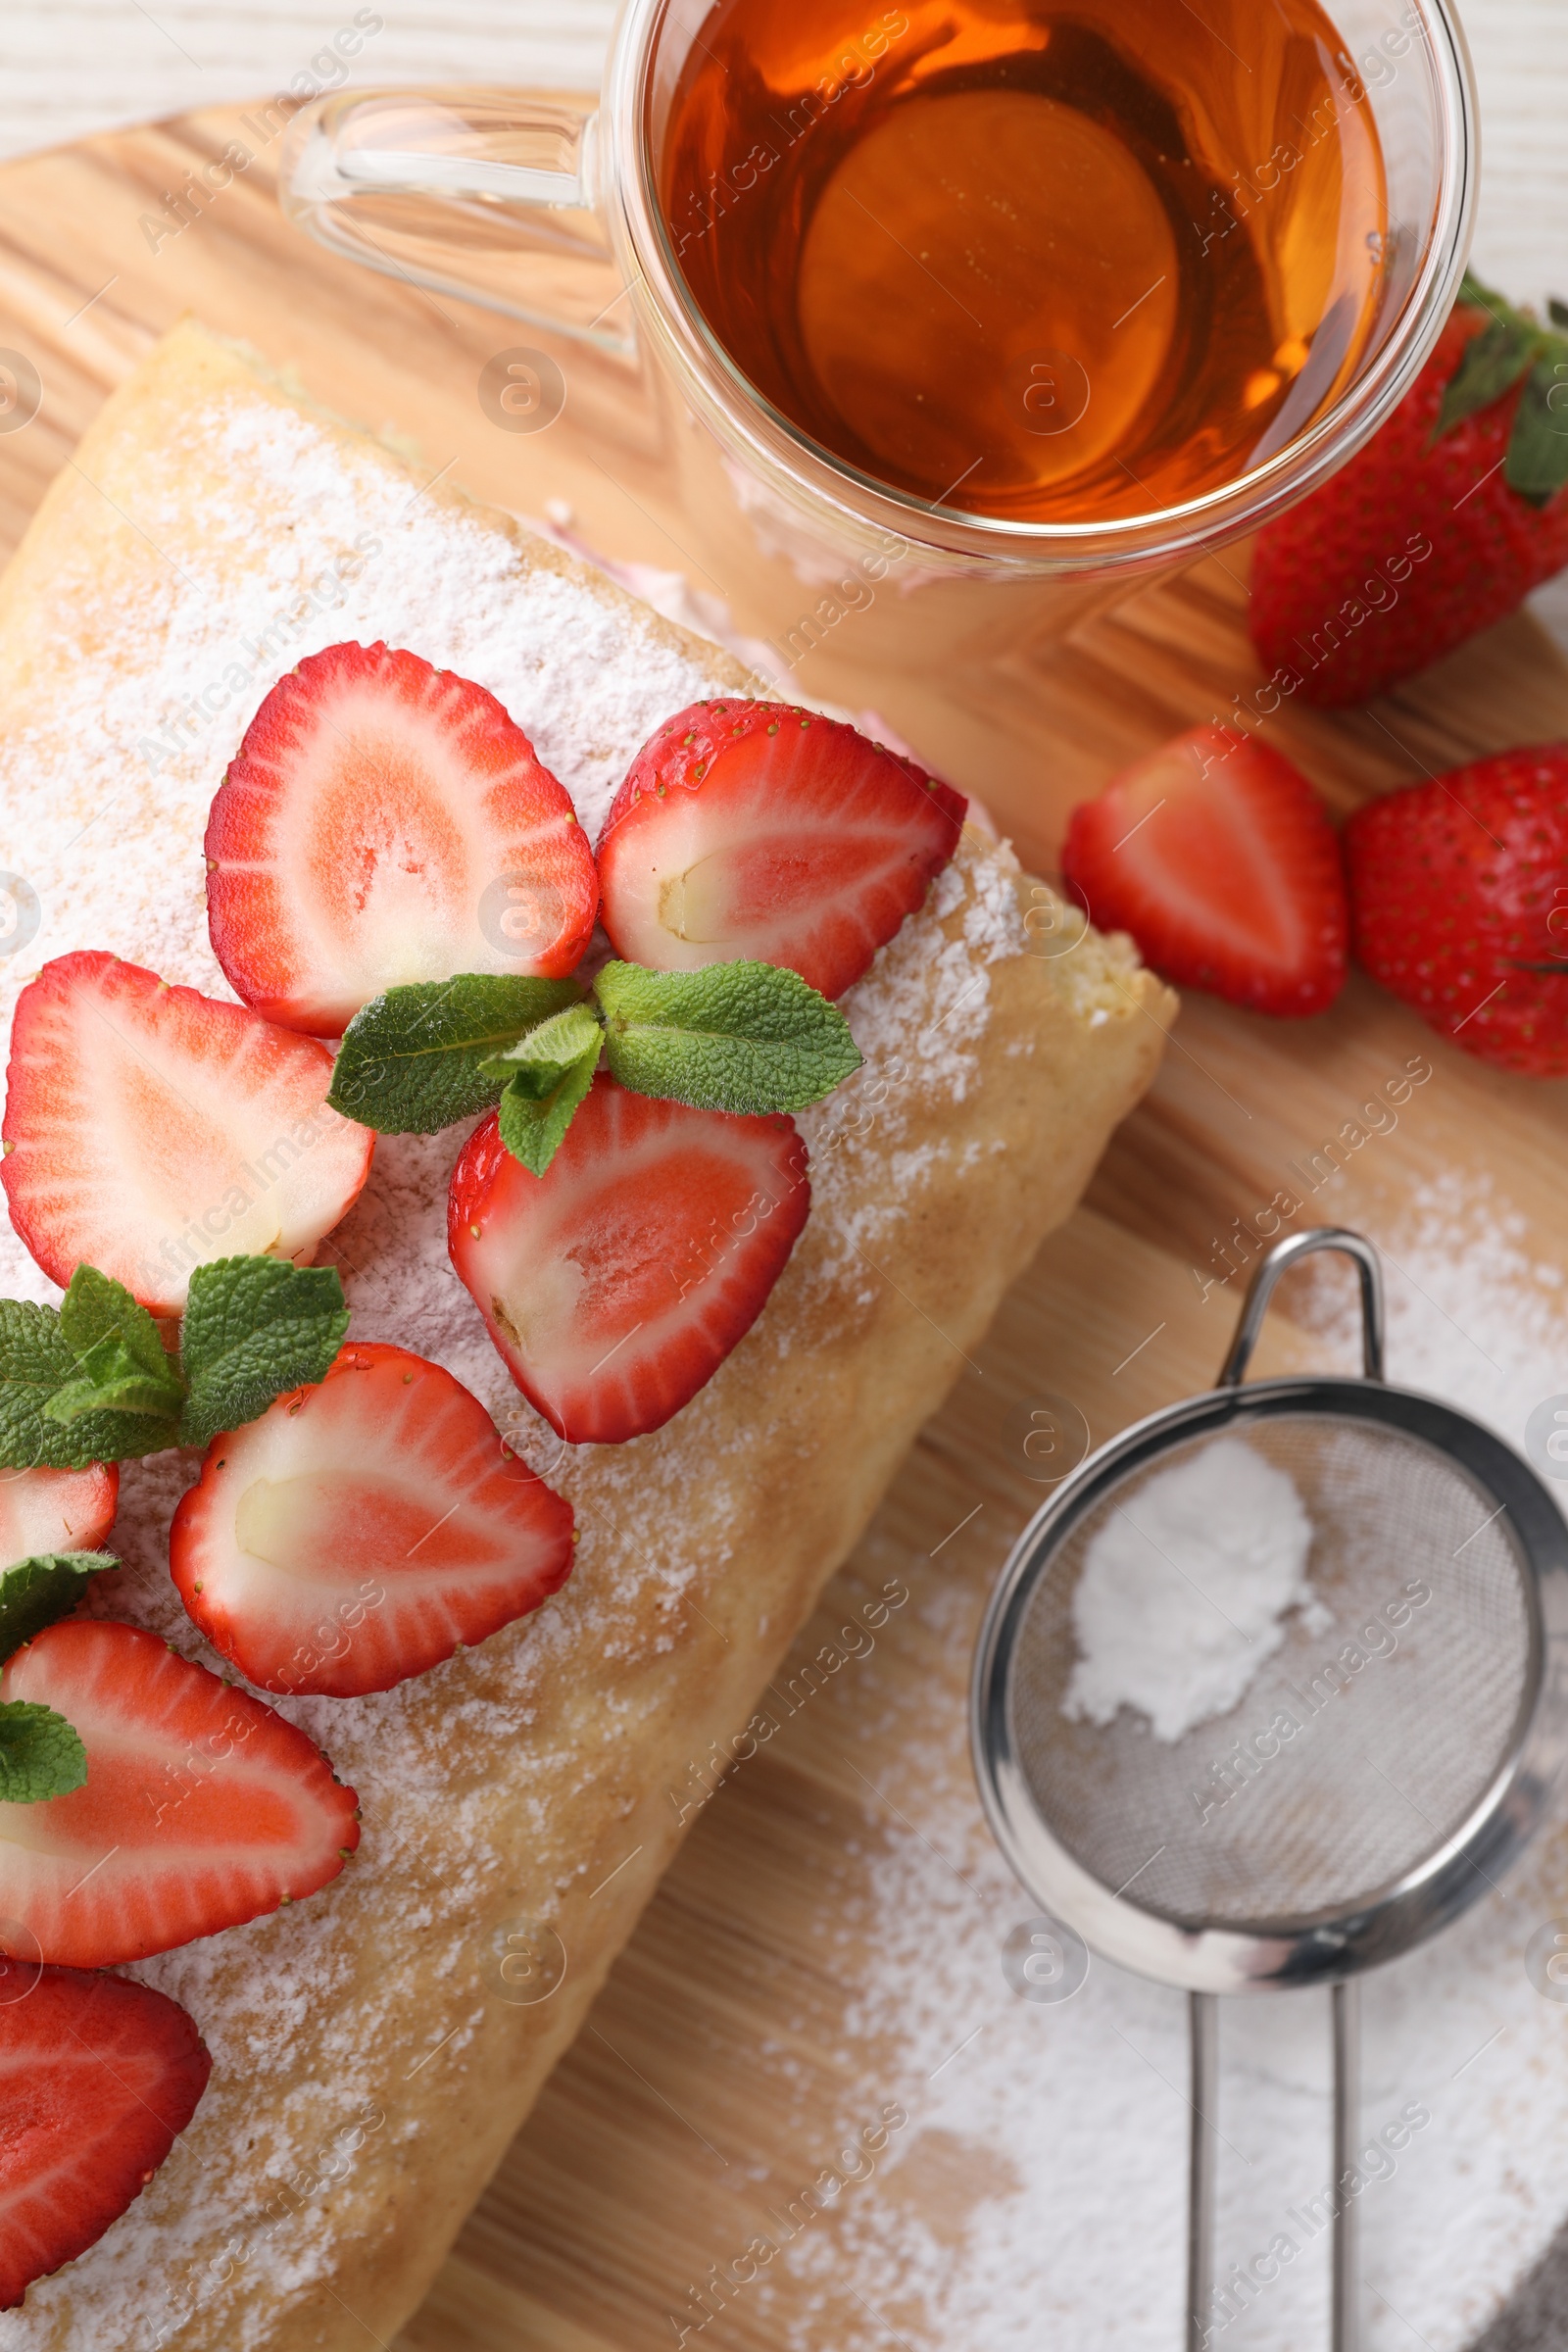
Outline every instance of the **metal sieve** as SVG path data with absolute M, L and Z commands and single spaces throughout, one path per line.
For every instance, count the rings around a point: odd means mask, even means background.
M 1153 1414 L 1091 1455 L 1034 1517 L 1007 1561 L 982 1626 L 972 1692 L 972 1739 L 981 1798 L 1002 1848 L 1032 1898 L 1100 1955 L 1190 1993 L 1191 2095 L 1187 2348 L 1208 2342 L 1212 2302 L 1218 1994 L 1322 1983 L 1333 1984 L 1335 2181 L 1353 2164 L 1357 2131 L 1357 1973 L 1398 1956 L 1463 1913 L 1515 1861 L 1539 1821 L 1564 1756 L 1564 1645 L 1568 1641 L 1568 1527 L 1544 1484 L 1501 1440 L 1447 1404 L 1384 1385 L 1382 1280 L 1372 1245 L 1348 1230 L 1322 1228 L 1280 1242 L 1257 1266 L 1216 1390 Z M 1106 1726 L 1068 1718 L 1062 1704 L 1076 1659 L 1071 1601 L 1091 1544 L 1151 1479 L 1222 1438 L 1241 1438 L 1294 1480 L 1314 1531 L 1306 1574 L 1333 1626 L 1297 1611 L 1237 1707 L 1166 1743 L 1124 1706 Z M 1365 1376 L 1275 1379 L 1241 1385 L 1274 1286 L 1290 1265 L 1321 1249 L 1347 1253 L 1359 1270 Z M 1333 2352 L 1357 2352 L 1359 2312 L 1354 2202 L 1339 2199 L 1333 2230 Z

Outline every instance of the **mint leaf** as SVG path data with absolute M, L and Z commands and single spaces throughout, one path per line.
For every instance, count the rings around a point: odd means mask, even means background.
M 483 1062 L 554 1014 L 583 1000 L 576 982 L 498 975 L 460 975 L 449 981 L 399 986 L 370 1001 L 352 1020 L 339 1049 L 327 1102 L 345 1115 L 383 1133 L 430 1133 L 494 1105 L 506 1081 L 485 1071 Z
M 1520 400 L 1504 468 L 1504 477 L 1510 486 L 1536 508 L 1544 507 L 1568 481 L 1568 344 L 1563 344 L 1554 357 L 1544 358 L 1532 370 Z
M 533 1028 L 506 1052 L 489 1056 L 483 1066 L 491 1076 L 506 1083 L 499 1108 L 499 1131 L 505 1147 L 536 1176 L 545 1175 L 578 1107 L 589 1091 L 604 1046 L 604 1033 L 594 1013 L 579 995 L 577 1001 Z
M 44 1417 L 44 1405 L 78 1375 L 77 1361 L 62 1333 L 60 1311 L 27 1302 L 0 1299 L 0 1469 L 21 1470 L 36 1467 L 74 1468 L 140 1455 L 174 1441 L 145 1416 L 96 1409 L 68 1424 Z
M 42 1408 L 46 1419 L 68 1427 L 97 1411 L 138 1414 L 167 1422 L 177 1419 L 183 1399 L 182 1386 L 172 1368 L 157 1376 L 142 1369 L 122 1338 L 112 1334 L 99 1341 L 78 1359 L 77 1376 L 60 1388 Z
M 6 1468 L 26 1469 L 48 1460 L 50 1440 L 64 1445 L 63 1433 L 46 1431 L 42 1419 L 43 1407 L 59 1388 L 75 1374 L 75 1360 L 60 1333 L 58 1311 L 40 1305 L 0 1299 L 0 1459 Z
M 599 974 L 595 989 L 606 1015 L 605 1058 L 617 1081 L 633 1090 L 698 1106 L 752 1114 L 796 1110 L 819 1101 L 861 1065 L 861 1058 L 840 1009 L 793 971 L 761 962 L 716 963 L 692 972 L 656 972 L 613 961 Z
M 592 1052 L 596 1067 L 602 1041 L 601 1028 L 588 1004 L 580 1001 L 530 1030 L 505 1052 L 488 1056 L 481 1067 L 504 1084 L 515 1080 L 520 1092 L 540 1100 L 556 1091 L 564 1072 Z
M 61 1335 L 79 1363 L 103 1338 L 118 1337 L 123 1342 L 130 1361 L 154 1379 L 178 1377 L 172 1373 L 157 1321 L 120 1282 L 83 1263 L 75 1271 L 59 1311 Z
M 67 1552 L 29 1556 L 0 1574 L 0 1662 L 49 1625 L 72 1612 L 85 1592 L 87 1577 L 120 1566 L 114 1556 L 103 1552 Z
M 79 1736 L 64 1718 L 45 1705 L 29 1702 L 0 1702 L 0 1802 L 28 1803 L 66 1794 L 85 1785 L 87 1778 L 86 1753 Z
M 551 1092 L 541 1096 L 530 1091 L 530 1075 L 520 1074 L 507 1084 L 499 1106 L 499 1130 L 502 1141 L 511 1153 L 539 1178 L 545 1175 L 578 1107 L 589 1092 L 605 1039 L 595 1022 L 592 1045 L 562 1072 Z
M 240 1256 L 204 1263 L 192 1274 L 182 1328 L 182 1359 L 188 1390 L 178 1436 L 181 1444 L 206 1446 L 217 1434 L 258 1418 L 278 1396 L 323 1378 L 337 1354 L 351 1319 L 335 1268 L 301 1268 L 266 1256 Z
M 69 1429 L 102 1414 L 132 1415 L 145 1420 L 135 1451 L 148 1452 L 175 1443 L 184 1388 L 177 1369 L 165 1351 L 157 1323 L 121 1283 L 83 1264 L 74 1273 L 60 1310 L 59 1329 L 75 1359 L 74 1376 L 57 1390 L 42 1408 L 44 1420 Z
M 76 1467 L 139 1456 L 180 1444 L 204 1446 L 220 1431 L 255 1419 L 281 1394 L 325 1377 L 350 1321 L 337 1273 L 259 1256 L 222 1259 L 199 1267 L 192 1276 L 182 1330 L 183 1367 L 166 1352 L 157 1323 L 121 1284 L 87 1266 L 78 1267 L 60 1310 L 0 1299 L 0 1468 Z

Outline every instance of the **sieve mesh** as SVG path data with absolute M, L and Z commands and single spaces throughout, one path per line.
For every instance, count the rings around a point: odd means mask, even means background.
M 1335 1623 L 1313 1636 L 1299 1611 L 1237 1708 L 1169 1743 L 1154 1740 L 1144 1717 L 1123 1707 L 1107 1727 L 1067 1719 L 1061 1705 L 1077 1655 L 1070 1604 L 1090 1543 L 1118 1507 L 1127 1508 L 1149 1479 L 1202 1450 L 1218 1433 L 1175 1445 L 1139 1464 L 1069 1530 L 1037 1575 L 1018 1634 L 1007 1692 L 1014 1751 L 1048 1829 L 1102 1886 L 1183 1926 L 1274 1925 L 1352 1910 L 1443 1846 L 1493 1782 L 1520 1727 L 1531 1654 L 1526 1566 L 1495 1497 L 1447 1456 L 1413 1436 L 1348 1415 L 1278 1412 L 1229 1427 L 1294 1480 L 1315 1531 L 1306 1573 Z

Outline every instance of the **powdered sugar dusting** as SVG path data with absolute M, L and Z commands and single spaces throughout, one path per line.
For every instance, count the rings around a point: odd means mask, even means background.
M 903 1214 L 940 1160 L 960 1156 L 969 1147 L 956 1126 L 950 1140 L 900 1152 L 912 1102 L 937 1100 L 960 1105 L 975 1083 L 980 1065 L 973 1048 L 989 1020 L 990 965 L 1028 947 L 1015 883 L 1018 863 L 1006 844 L 992 853 L 967 834 L 956 859 L 938 876 L 925 908 L 906 921 L 843 1005 L 866 1066 L 826 1102 L 797 1115 L 811 1155 L 813 1224 L 818 1224 L 817 1277 L 867 1300 L 877 1278 L 866 1257 L 892 1220 Z M 854 1145 L 875 1129 L 893 1150 L 891 1195 L 879 1198 L 866 1186 Z
M 251 717 L 278 675 L 304 656 L 348 639 L 409 647 L 495 692 L 567 789 L 590 835 L 595 836 L 633 751 L 665 715 L 720 686 L 720 674 L 653 620 L 564 570 L 531 567 L 509 536 L 465 511 L 422 494 L 372 446 L 348 446 L 310 417 L 254 397 L 231 394 L 189 419 L 188 460 L 231 483 L 233 495 L 205 514 L 196 547 L 177 480 L 153 472 L 140 489 L 137 525 L 170 555 L 169 594 L 113 613 L 114 673 L 94 654 L 99 613 L 90 577 L 80 581 L 81 631 L 67 692 L 36 727 L 12 738 L 0 830 L 0 862 L 33 882 L 43 918 L 27 966 L 81 946 L 106 948 L 176 981 L 229 996 L 207 940 L 198 845 L 212 798 Z M 7 1019 L 24 971 L 0 974 L 0 1007 Z
M 415 644 L 426 659 L 474 679 L 497 695 L 566 788 L 591 838 L 596 837 L 627 764 L 627 750 L 681 705 L 714 689 L 713 671 L 623 606 L 610 604 L 569 571 L 532 570 L 527 581 L 527 627 L 519 627 L 516 600 L 520 568 L 515 549 L 481 518 L 435 505 L 386 469 L 373 450 L 348 453 L 310 419 L 293 412 L 242 405 L 221 425 L 218 464 L 289 511 L 296 553 L 275 562 L 269 579 L 250 584 L 250 600 L 273 611 L 297 578 L 368 534 L 380 542 L 358 579 L 346 586 L 339 623 L 319 635 L 320 644 L 358 636 L 382 636 L 391 644 Z M 300 548 L 302 530 L 315 546 Z
M 980 1820 L 967 1759 L 964 1667 L 995 1562 L 978 1558 L 965 1578 L 954 1548 L 927 1564 L 899 1562 L 948 1673 L 879 1682 L 881 1720 L 861 1688 L 841 1693 L 844 1740 L 877 1740 L 874 1785 L 848 1783 L 868 1816 L 863 1859 L 834 1881 L 819 1926 L 847 1993 L 834 2039 L 841 2075 L 909 2110 L 876 2183 L 841 2196 L 753 2288 L 762 2336 L 801 2352 L 974 2346 L 986 2352 L 1162 2352 L 1182 2338 L 1187 2116 L 1185 1997 L 1093 1960 L 1083 1988 L 1059 2005 L 1018 1999 L 1002 1974 L 1002 1944 L 1036 1907 L 1009 1877 Z M 1369 2352 L 1457 2352 L 1489 2323 L 1565 2219 L 1568 2193 L 1568 2052 L 1560 2008 L 1541 1996 L 1524 1964 L 1531 1935 L 1568 1911 L 1568 1828 L 1560 1809 L 1523 1867 L 1442 1937 L 1365 1980 L 1359 2190 Z M 1210 2340 L 1257 2352 L 1297 2352 L 1328 2339 L 1329 2036 L 1326 1995 L 1277 1992 L 1223 2004 L 1218 2277 L 1250 2275 Z M 1563 1264 L 1544 1255 L 1496 1179 L 1469 1169 L 1437 1178 L 1374 1230 L 1388 1266 L 1390 1378 L 1450 1399 L 1521 1446 L 1531 1411 L 1564 1388 Z M 1311 1349 L 1358 1361 L 1359 1326 L 1349 1296 Z

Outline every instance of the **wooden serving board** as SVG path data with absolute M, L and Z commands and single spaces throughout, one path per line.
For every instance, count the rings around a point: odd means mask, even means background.
M 1200 999 L 1186 1006 L 1154 1092 L 1113 1142 L 1084 1207 L 1018 1287 L 799 1646 L 808 1659 L 889 1579 L 909 1591 L 868 1656 L 781 1717 L 779 1734 L 710 1800 L 594 2012 L 404 2337 L 403 2352 L 625 2352 L 679 2340 L 669 2314 L 695 2315 L 688 2292 L 830 2162 L 841 2135 L 897 2099 L 915 2112 L 896 2017 L 877 2015 L 876 1856 L 940 1820 L 973 1858 L 986 1848 L 969 1789 L 964 1696 L 972 1637 L 990 1581 L 1041 1493 L 1021 1449 L 1032 1401 L 1064 1397 L 1099 1442 L 1138 1415 L 1210 1383 L 1229 1334 L 1238 1285 L 1202 1293 L 1218 1242 L 1248 1224 L 1413 1055 L 1434 1069 L 1391 1131 L 1313 1196 L 1296 1221 L 1355 1223 L 1397 1249 L 1419 1191 L 1441 1175 L 1516 1215 L 1524 1254 L 1561 1263 L 1565 1091 L 1503 1078 L 1444 1045 L 1358 976 L 1330 1016 L 1298 1026 L 1250 1018 Z M 534 514 L 564 499 L 584 538 L 612 556 L 679 570 L 682 554 L 657 516 L 658 454 L 611 373 L 584 383 L 573 436 L 499 432 L 475 397 L 479 369 L 498 349 L 544 339 L 487 312 L 340 264 L 287 227 L 274 205 L 276 144 L 224 109 L 98 138 L 0 169 L 0 343 L 33 362 L 45 387 L 37 417 L 0 436 L 0 551 L 9 549 L 103 397 L 182 311 L 252 344 L 330 408 L 397 437 L 475 495 Z M 1218 711 L 1258 679 L 1245 631 L 1246 551 L 1233 551 L 1096 620 L 1019 695 L 1038 789 L 999 813 L 1030 861 L 1049 871 L 1066 808 L 1132 755 Z M 1568 668 L 1537 626 L 1519 618 L 1371 711 L 1333 717 L 1287 706 L 1270 728 L 1337 810 L 1474 755 L 1568 732 Z M 852 2278 L 796 2278 L 782 2262 L 761 2290 L 737 2296 L 707 2332 L 733 2352 L 928 2342 L 917 2314 L 876 2311 Z M 1285 1288 L 1261 1368 L 1323 1360 L 1342 1277 L 1327 1267 Z M 930 2150 L 900 2189 L 941 2238 L 987 2184 L 972 2150 L 946 2164 Z M 171 236 L 165 200 L 236 136 L 260 152 L 201 217 Z M 1031 1906 L 998 1895 L 994 1866 L 970 1864 L 1001 1934 Z M 1042 2215 L 1042 2262 L 1067 2259 Z

